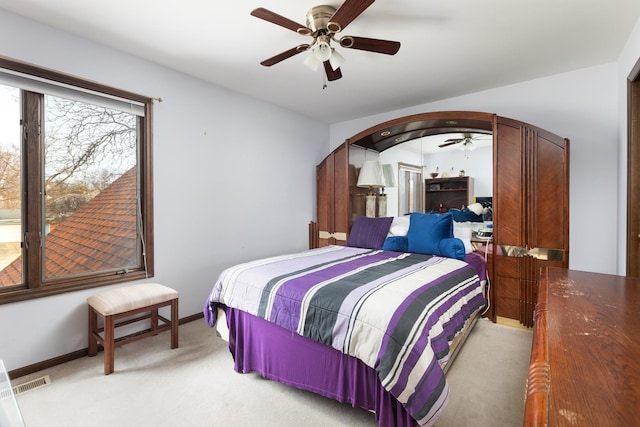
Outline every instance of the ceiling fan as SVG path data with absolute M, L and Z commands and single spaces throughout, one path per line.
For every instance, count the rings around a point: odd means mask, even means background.
M 331 40 L 338 43 L 341 47 L 391 55 L 396 54 L 400 47 L 400 42 L 353 36 L 344 36 L 338 39 L 337 34 L 346 28 L 349 24 L 369 7 L 376 0 L 347 0 L 337 9 L 331 6 L 325 5 L 315 6 L 306 13 L 306 25 L 302 25 L 264 8 L 258 8 L 252 11 L 251 15 L 293 31 L 312 38 L 311 43 L 298 45 L 261 62 L 262 66 L 271 66 L 302 52 L 311 50 L 311 54 L 305 60 L 305 65 L 315 71 L 322 62 L 328 80 L 332 81 L 342 78 L 340 66 L 345 60 L 330 44 Z
M 473 141 L 489 136 L 484 134 L 476 135 L 475 136 L 470 133 L 464 133 L 461 138 L 451 138 L 446 140 L 441 144 L 437 147 L 441 148 L 457 144 L 462 143 L 460 148 L 465 151 L 470 151 L 475 150 L 476 146 Z

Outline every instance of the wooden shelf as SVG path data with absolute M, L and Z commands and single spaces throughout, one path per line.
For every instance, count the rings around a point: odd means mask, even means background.
M 456 208 L 460 209 L 467 206 L 473 202 L 473 178 L 467 176 L 463 177 L 425 179 L 425 212 L 429 212 L 433 211 L 440 212 L 445 212 L 452 208 Z

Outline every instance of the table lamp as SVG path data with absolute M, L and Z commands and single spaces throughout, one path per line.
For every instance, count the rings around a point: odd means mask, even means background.
M 366 198 L 366 217 L 376 217 L 376 195 L 374 192 L 374 188 L 383 188 L 384 184 L 382 168 L 381 164 L 376 160 L 366 160 L 363 165 L 358 176 L 357 187 L 364 188 L 368 188 L 368 192 Z

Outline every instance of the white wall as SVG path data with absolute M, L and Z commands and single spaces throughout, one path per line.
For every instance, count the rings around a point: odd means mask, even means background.
M 174 287 L 180 292 L 180 317 L 200 313 L 214 281 L 224 267 L 254 258 L 308 248 L 308 222 L 315 217 L 315 167 L 328 152 L 329 130 L 327 125 L 193 78 L 0 10 L 0 55 L 36 64 L 163 100 L 154 106 L 155 276 L 152 280 Z M 87 327 L 86 298 L 99 290 L 95 289 L 16 303 L 0 305 L 0 357 L 10 371 L 87 347 Z
M 461 110 L 487 112 L 532 124 L 571 140 L 570 151 L 570 269 L 607 273 L 615 273 L 617 266 L 617 221 L 618 195 L 616 190 L 618 183 L 618 119 L 619 75 L 616 62 L 602 65 L 453 98 L 331 125 L 331 145 L 332 149 L 353 135 L 383 121 L 423 112 Z

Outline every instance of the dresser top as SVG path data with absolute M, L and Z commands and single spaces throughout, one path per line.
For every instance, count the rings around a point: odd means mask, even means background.
M 548 361 L 548 418 L 550 426 L 640 425 L 640 280 L 621 276 L 582 272 L 556 268 L 547 268 L 542 271 L 536 315 L 536 322 L 547 323 L 536 325 L 533 348 L 546 345 L 546 349 L 537 348 L 539 356 L 545 354 Z M 538 362 L 544 364 L 544 355 Z

